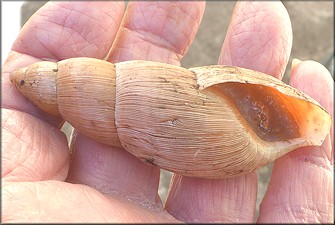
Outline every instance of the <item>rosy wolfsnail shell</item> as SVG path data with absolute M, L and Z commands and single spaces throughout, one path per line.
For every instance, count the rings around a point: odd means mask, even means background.
M 321 145 L 330 130 L 331 119 L 328 113 L 312 98 L 288 85 L 268 75 L 247 69 L 229 66 L 206 66 L 188 69 L 163 63 L 147 61 L 128 61 L 115 64 L 101 60 L 89 58 L 73 58 L 57 62 L 39 62 L 13 72 L 9 77 L 21 93 L 31 100 L 37 107 L 51 114 L 61 116 L 83 134 L 99 142 L 109 145 L 122 147 L 145 162 L 182 175 L 206 178 L 224 178 L 249 173 L 298 147 L 310 145 Z

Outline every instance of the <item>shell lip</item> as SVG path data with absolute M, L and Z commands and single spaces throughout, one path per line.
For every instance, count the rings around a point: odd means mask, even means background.
M 196 74 L 197 78 L 197 85 L 200 91 L 201 91 L 216 84 L 230 82 L 261 85 L 271 87 L 282 93 L 311 103 L 318 106 L 323 110 L 329 114 L 329 112 L 317 101 L 308 95 L 301 91 L 270 75 L 257 71 L 245 68 L 233 66 L 223 65 L 210 65 L 206 66 L 190 68 L 191 71 Z

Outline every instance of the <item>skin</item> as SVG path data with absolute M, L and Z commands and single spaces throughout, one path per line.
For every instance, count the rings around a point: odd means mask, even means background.
M 19 93 L 9 81 L 9 74 L 16 69 L 43 60 L 57 61 L 67 58 L 80 56 L 102 58 L 108 55 L 107 60 L 113 62 L 135 59 L 159 61 L 178 65 L 188 49 L 198 29 L 205 7 L 205 2 L 130 2 L 122 22 L 124 4 L 119 2 L 49 2 L 36 13 L 21 30 L 3 67 L 2 80 L 2 200 L 3 205 L 2 222 L 169 222 L 238 222 L 253 223 L 257 190 L 257 173 L 227 179 L 215 180 L 192 178 L 173 175 L 166 204 L 162 204 L 157 192 L 159 181 L 159 169 L 143 163 L 126 151 L 98 143 L 76 132 L 73 133 L 70 150 L 65 136 L 60 130 L 63 123 L 62 119 L 50 116 L 40 111 Z M 260 208 L 259 223 L 333 222 L 333 129 L 321 147 L 307 147 L 296 150 L 275 161 L 269 186 Z M 292 35 L 291 24 L 286 10 L 281 2 L 237 2 L 218 62 L 222 64 L 244 67 L 264 72 L 280 79 L 287 65 L 292 45 Z M 320 63 L 304 60 L 292 68 L 290 84 L 314 98 L 333 115 L 333 81 L 328 71 Z

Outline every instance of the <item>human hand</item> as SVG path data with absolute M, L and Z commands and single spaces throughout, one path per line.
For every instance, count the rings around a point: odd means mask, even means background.
M 192 42 L 203 14 L 204 2 L 140 2 L 131 2 L 122 23 L 123 4 L 116 2 L 50 2 L 35 14 L 21 31 L 3 68 L 2 91 L 3 131 L 2 171 L 3 185 L 3 222 L 179 222 L 253 222 L 257 190 L 257 177 L 255 173 L 229 179 L 215 180 L 192 178 L 174 175 L 165 207 L 158 196 L 159 169 L 145 164 L 126 151 L 98 143 L 78 133 L 74 135 L 69 149 L 65 136 L 59 129 L 63 123 L 61 119 L 50 116 L 40 111 L 21 95 L 11 84 L 8 77 L 11 71 L 41 60 L 60 60 L 78 56 L 104 58 L 112 45 L 107 61 L 115 62 L 136 59 L 159 61 L 178 65 Z M 333 147 L 333 141 L 328 137 L 322 147 L 310 147 L 294 151 L 276 161 L 268 190 L 261 206 L 258 222 L 333 222 Z M 261 3 L 239 2 L 234 12 L 220 56 L 219 63 L 249 68 L 269 74 L 280 79 L 286 67 L 292 43 L 291 25 L 286 10 L 280 2 Z M 331 113 L 333 92 L 332 80 L 327 70 L 316 62 L 306 61 L 295 66 L 291 73 L 291 85 L 305 92 L 317 100 Z

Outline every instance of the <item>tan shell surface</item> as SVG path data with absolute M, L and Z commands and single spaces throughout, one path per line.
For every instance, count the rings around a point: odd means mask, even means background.
M 58 64 L 57 91 L 57 99 L 60 112 L 64 119 L 83 134 L 90 137 L 99 142 L 110 145 L 121 147 L 115 126 L 114 118 L 115 112 L 115 68 L 114 64 L 102 60 L 86 58 L 77 58 L 60 61 Z
M 99 142 L 118 147 L 122 146 L 128 151 L 145 162 L 182 175 L 207 178 L 219 178 L 230 177 L 248 173 L 301 146 L 314 145 L 321 145 L 330 130 L 331 119 L 329 115 L 314 99 L 268 75 L 242 68 L 226 66 L 207 66 L 188 69 L 163 63 L 146 61 L 128 61 L 115 64 L 101 60 L 89 58 L 73 58 L 58 62 L 57 68 L 48 62 L 37 63 L 11 74 L 12 81 L 19 90 L 42 110 L 49 112 L 58 110 L 64 119 L 85 135 Z M 245 88 L 254 85 L 268 91 L 263 94 L 277 96 L 278 106 L 282 105 L 285 110 L 269 111 L 266 116 L 280 120 L 285 117 L 288 129 L 298 126 L 298 130 L 293 132 L 292 138 L 274 139 L 266 139 L 258 133 L 258 128 L 264 128 L 261 123 L 256 127 L 249 123 L 249 115 L 243 112 L 244 105 L 235 99 L 236 95 L 228 96 L 228 89 L 237 85 L 240 89 L 236 89 L 240 96 Z M 19 85 L 29 81 L 35 81 L 38 85 Z M 40 96 L 46 96 L 44 101 L 37 100 Z M 261 91 L 254 96 L 264 96 Z
M 312 143 L 302 138 L 297 138 L 289 141 L 285 140 L 270 143 L 261 140 L 246 123 L 239 113 L 225 99 L 206 88 L 200 88 L 202 83 L 207 88 L 205 80 L 199 84 L 199 72 L 192 69 L 188 70 L 180 67 L 152 62 L 133 61 L 116 64 L 117 73 L 116 88 L 116 125 L 119 137 L 124 148 L 144 161 L 168 170 L 184 175 L 211 178 L 219 178 L 235 176 L 239 174 L 248 173 L 290 151 L 298 147 Z M 267 81 L 259 81 L 259 83 L 273 85 Z M 236 81 L 228 78 L 219 82 Z M 210 76 L 206 78 L 211 82 Z M 211 85 L 217 84 L 214 81 Z
M 15 85 L 23 95 L 27 97 L 37 106 L 44 111 L 52 115 L 60 116 L 57 105 L 56 90 L 57 63 L 53 62 L 37 62 L 28 67 L 21 68 L 21 69 L 11 74 L 10 78 Z

